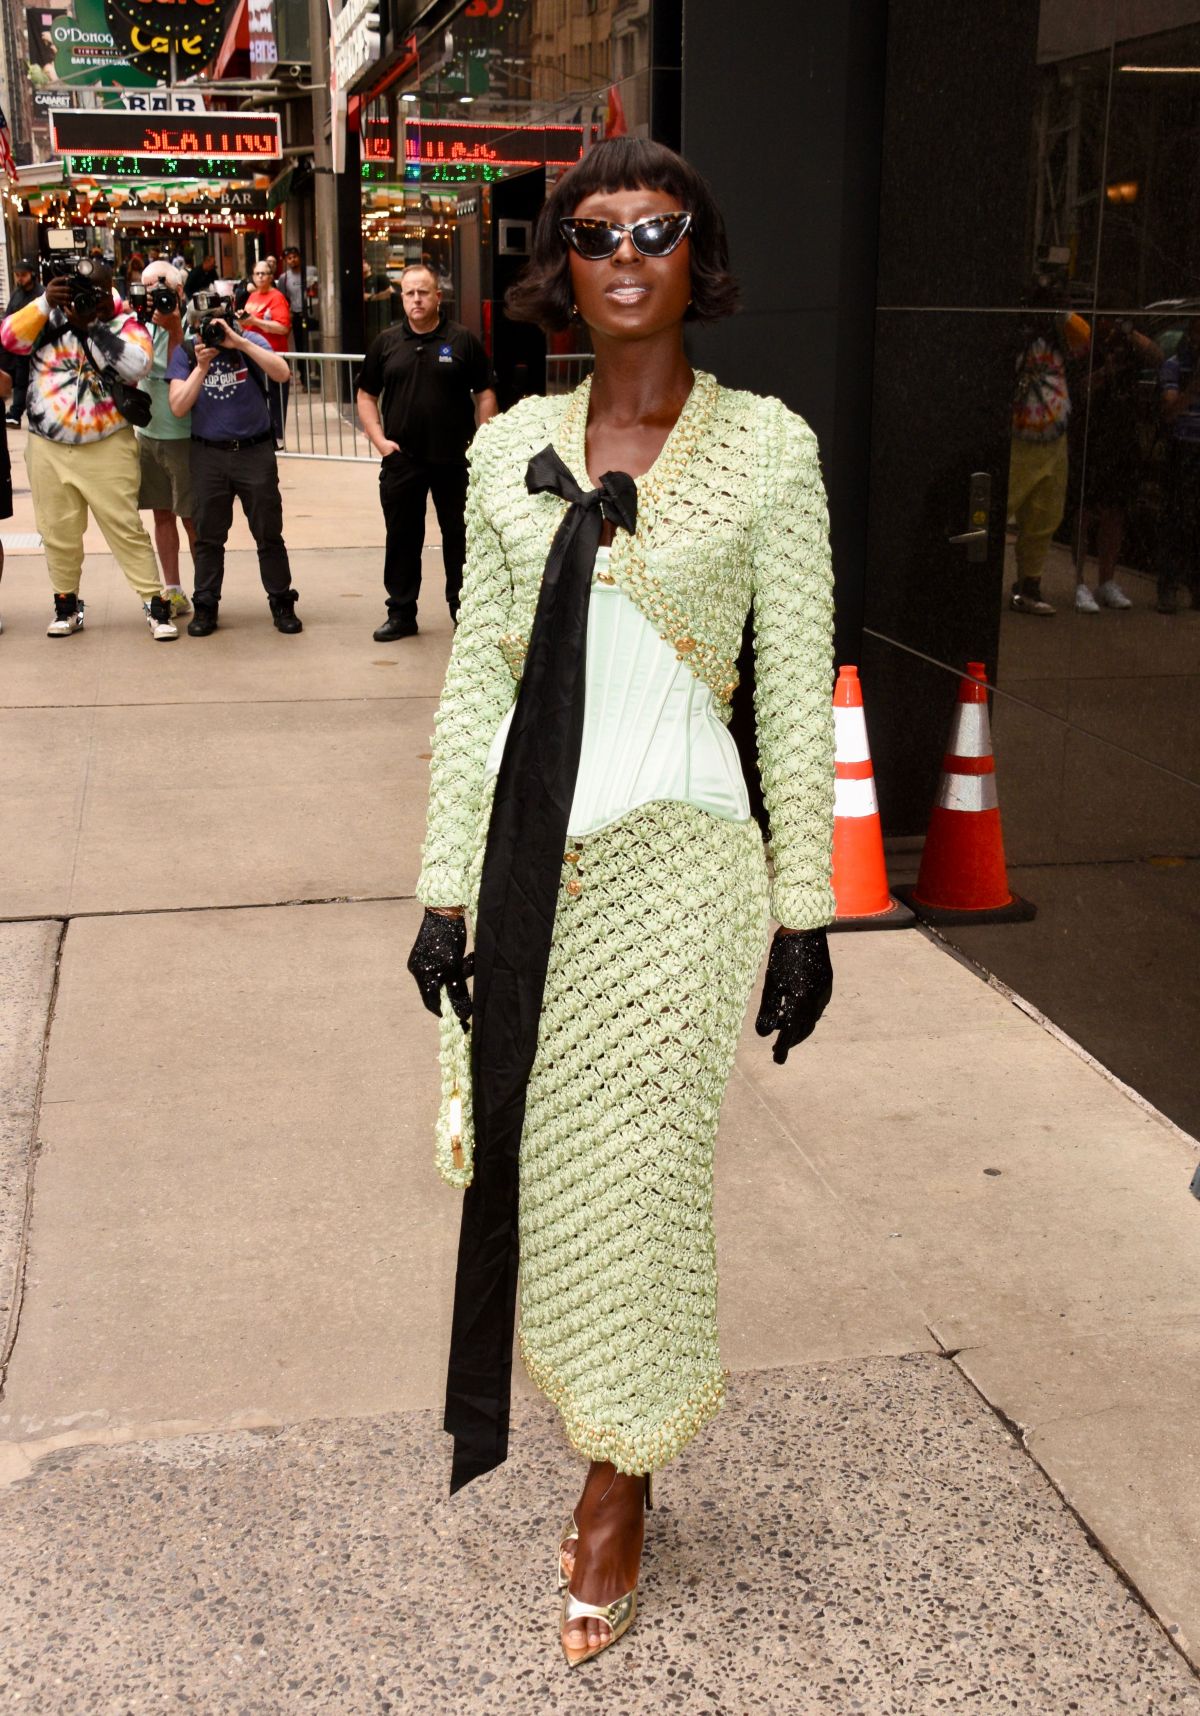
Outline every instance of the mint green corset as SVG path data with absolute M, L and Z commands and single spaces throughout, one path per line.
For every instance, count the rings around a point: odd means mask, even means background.
M 581 839 L 615 823 L 638 806 L 657 801 L 681 801 L 728 821 L 749 820 L 749 801 L 736 746 L 716 711 L 713 693 L 662 638 L 617 585 L 600 581 L 593 584 L 588 616 L 584 733 L 568 833 Z M 497 774 L 512 718 L 511 708 L 501 723 L 486 757 L 486 777 Z M 597 553 L 597 573 L 605 573 L 610 551 L 602 547 Z

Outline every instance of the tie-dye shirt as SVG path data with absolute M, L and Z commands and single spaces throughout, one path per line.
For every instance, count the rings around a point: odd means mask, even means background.
M 110 321 L 92 323 L 87 330 L 88 348 L 70 325 L 63 310 L 51 310 L 44 294 L 0 323 L 0 345 L 14 356 L 32 356 L 27 401 L 28 426 L 31 433 L 60 443 L 81 444 L 100 440 L 128 426 L 127 419 L 118 412 L 98 366 L 107 367 L 124 383 L 134 385 L 150 370 L 154 354 L 149 334 L 136 317 L 122 310 Z M 36 345 L 47 325 L 50 330 L 42 344 Z
M 1072 314 L 1058 319 L 1059 334 L 1053 339 L 1041 334 L 1031 340 L 1017 360 L 1017 378 L 1012 411 L 1012 432 L 1017 439 L 1038 443 L 1054 442 L 1067 432 L 1071 408 L 1067 371 L 1067 358 L 1079 358 L 1087 352 L 1090 335 L 1089 325 L 1082 317 Z

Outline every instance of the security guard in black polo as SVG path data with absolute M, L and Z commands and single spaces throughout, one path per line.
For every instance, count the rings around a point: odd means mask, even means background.
M 482 345 L 467 329 L 445 317 L 435 275 L 424 265 L 411 265 L 402 274 L 401 291 L 404 319 L 374 340 L 366 355 L 357 392 L 358 411 L 366 434 L 381 455 L 380 491 L 386 526 L 385 577 L 388 618 L 373 634 L 376 641 L 390 641 L 416 634 L 427 501 L 431 494 L 441 530 L 447 601 L 453 619 L 457 617 L 466 549 L 465 508 L 468 480 L 466 450 L 477 427 L 498 411 L 489 361 Z

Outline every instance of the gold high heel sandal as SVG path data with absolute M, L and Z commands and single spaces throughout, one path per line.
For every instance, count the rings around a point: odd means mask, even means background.
M 571 1594 L 568 1583 L 559 1587 L 565 1591 L 560 1621 L 560 1641 L 568 1667 L 580 1666 L 616 1643 L 631 1627 L 636 1614 L 637 1584 L 627 1593 L 609 1605 L 594 1605 L 583 1602 Z M 609 1636 L 596 1645 L 573 1651 L 565 1642 L 565 1631 L 574 1622 L 591 1618 L 597 1619 L 609 1628 Z M 644 1498 L 647 1511 L 652 1508 L 651 1473 L 646 1473 Z M 560 1550 L 560 1582 L 562 1578 L 561 1553 L 570 1537 L 565 1535 Z M 578 1533 L 573 1514 L 571 1522 L 577 1538 Z
M 579 1529 L 575 1514 L 572 1513 L 562 1535 L 558 1551 L 557 1572 L 558 1591 L 561 1596 L 568 1588 L 570 1575 L 566 1573 L 563 1563 L 563 1558 L 569 1544 L 578 1542 Z

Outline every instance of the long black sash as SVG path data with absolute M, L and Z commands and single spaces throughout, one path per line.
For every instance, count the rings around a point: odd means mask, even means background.
M 623 472 L 606 473 L 595 490 L 583 492 L 551 445 L 531 459 L 525 479 L 530 493 L 553 492 L 571 503 L 553 539 L 543 578 L 516 705 L 496 783 L 476 914 L 472 1030 L 472 1090 L 475 1139 L 473 1181 L 465 1193 L 460 1233 L 444 1427 L 454 1438 L 450 1493 L 504 1461 L 507 1454 L 518 1259 L 519 1152 L 528 1080 L 533 1064 L 583 731 L 587 617 L 595 559 L 606 518 L 630 532 L 635 529 L 637 497 L 634 480 Z

